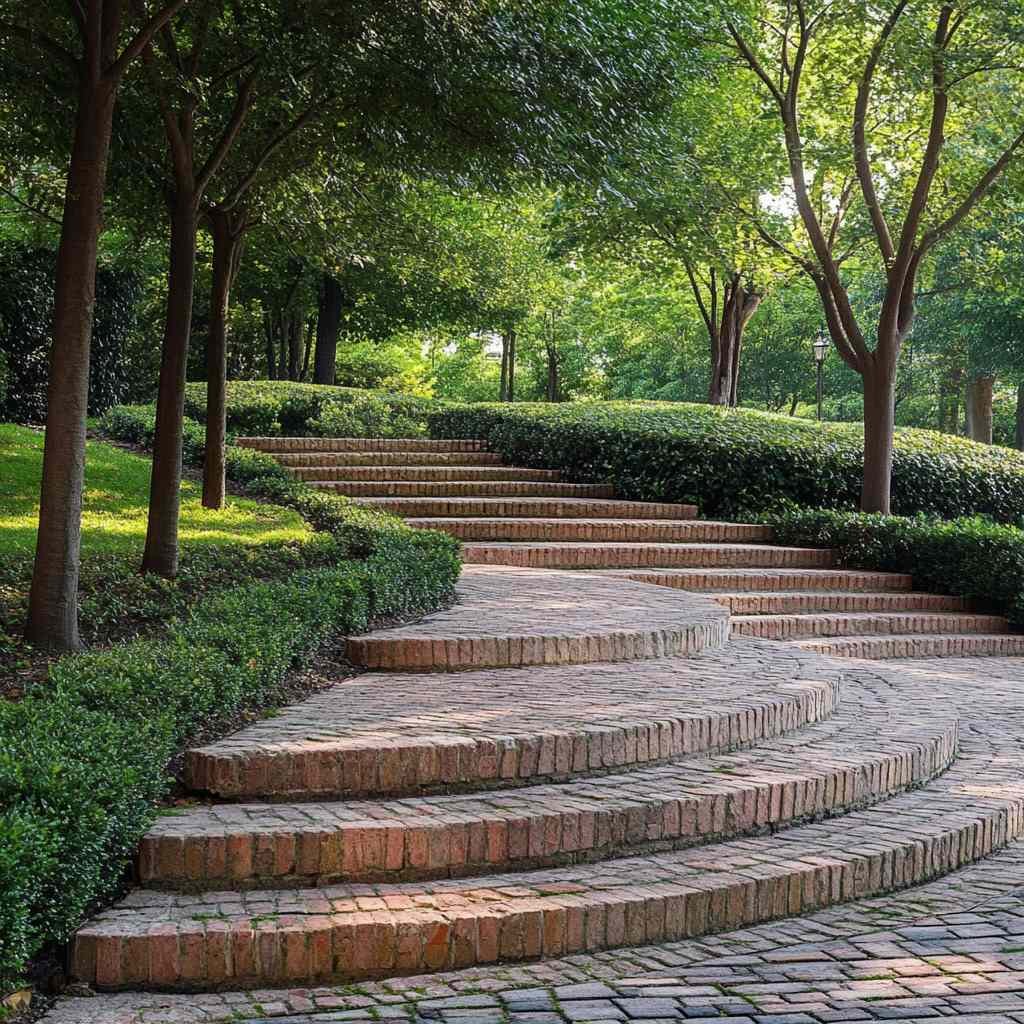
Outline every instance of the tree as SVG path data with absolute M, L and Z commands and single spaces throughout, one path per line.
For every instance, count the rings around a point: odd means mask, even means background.
M 754 74 L 778 119 L 787 154 L 793 196 L 810 250 L 796 250 L 761 226 L 762 237 L 801 266 L 818 289 L 831 337 L 842 359 L 863 378 L 865 466 L 861 504 L 864 511 L 889 512 L 896 383 L 900 351 L 914 324 L 917 281 L 925 259 L 987 198 L 1024 146 L 1018 75 L 1024 59 L 1024 24 L 1013 9 L 989 5 L 891 0 L 881 4 L 837 6 L 829 0 L 766 0 L 750 29 L 728 19 L 725 28 L 732 47 Z M 846 271 L 869 233 L 876 250 L 876 264 L 884 289 L 872 348 L 868 323 L 852 302 Z M 957 159 L 942 163 L 953 135 Z
M 6 53 L 5 72 L 26 72 L 25 82 L 42 83 L 74 111 L 56 274 L 53 338 L 50 365 L 38 535 L 26 629 L 28 641 L 53 651 L 78 649 L 77 598 L 90 346 L 97 256 L 114 110 L 121 85 L 130 67 L 151 41 L 189 1 L 179 0 L 136 6 L 143 14 L 134 19 L 127 0 L 87 0 L 56 10 L 53 5 L 8 2 L 0 6 L 0 36 Z M 54 148 L 64 150 L 62 137 Z

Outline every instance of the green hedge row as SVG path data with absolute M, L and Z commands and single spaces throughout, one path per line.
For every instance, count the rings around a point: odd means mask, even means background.
M 582 403 L 570 405 L 462 405 L 437 410 L 429 416 L 431 436 L 442 438 L 484 438 L 511 463 L 561 470 L 577 481 L 610 481 L 626 499 L 696 503 L 704 516 L 739 518 L 788 507 L 856 508 L 859 500 L 863 462 L 861 426 L 854 424 L 819 424 L 759 412 L 680 403 Z M 900 514 L 933 513 L 947 518 L 984 513 L 1001 521 L 1016 522 L 1024 515 L 1024 454 L 930 431 L 904 429 L 897 431 L 893 479 L 893 511 Z
M 439 407 L 439 403 L 429 398 L 334 386 L 327 386 L 285 381 L 238 381 L 228 383 L 226 415 L 228 433 L 244 436 L 319 436 L 386 437 L 421 436 L 426 433 L 426 416 Z M 195 383 L 186 386 L 185 414 L 202 424 L 206 418 L 206 385 Z
M 65 941 L 88 913 L 117 891 L 136 845 L 156 814 L 156 804 L 169 789 L 168 762 L 187 744 L 216 735 L 245 712 L 279 703 L 284 677 L 328 639 L 365 630 L 374 619 L 409 618 L 449 601 L 459 569 L 457 541 L 443 534 L 410 529 L 393 517 L 366 510 L 340 497 L 319 494 L 287 478 L 272 459 L 235 449 L 230 466 L 256 491 L 271 494 L 298 508 L 325 536 L 284 557 L 292 571 L 286 580 L 255 582 L 200 599 L 156 636 L 119 644 L 102 651 L 67 657 L 53 664 L 46 682 L 31 686 L 21 701 L 0 703 L 0 993 L 24 972 L 28 959 L 45 946 Z M 145 436 L 151 410 L 120 407 L 103 420 L 106 431 L 134 431 L 136 443 Z
M 845 567 L 913 574 L 916 588 L 972 598 L 977 607 L 1008 616 L 1015 624 L 1024 625 L 1024 530 L 978 517 L 943 520 L 928 516 L 904 517 L 809 509 L 792 510 L 767 517 L 780 543 L 835 548 Z

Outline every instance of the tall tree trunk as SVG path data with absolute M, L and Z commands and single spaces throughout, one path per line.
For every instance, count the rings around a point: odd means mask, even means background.
M 315 327 L 315 322 L 311 317 L 307 317 L 305 327 L 305 334 L 303 346 L 303 355 L 300 379 L 306 382 L 309 378 L 309 370 L 313 345 L 313 334 Z
M 300 310 L 294 308 L 288 313 L 287 326 L 288 356 L 288 379 L 292 381 L 298 381 L 300 376 L 302 353 L 303 327 L 303 317 Z
M 514 402 L 514 395 L 516 332 L 513 328 L 502 334 L 502 358 L 500 392 L 499 400 L 503 402 Z
M 56 652 L 79 649 L 77 604 L 90 346 L 92 330 L 98 240 L 102 226 L 102 208 L 116 94 L 116 84 L 95 82 L 83 69 L 66 190 L 56 270 L 53 339 L 49 362 L 47 421 L 44 448 L 37 541 L 25 635 L 31 644 Z
M 314 383 L 332 385 L 335 381 L 337 348 L 343 308 L 343 290 L 336 278 L 326 274 L 321 279 L 316 332 L 316 346 L 314 364 Z
M 263 320 L 266 350 L 267 374 L 267 379 L 272 380 L 277 379 L 276 353 L 273 315 L 272 311 L 268 310 L 264 313 Z
M 207 508 L 218 509 L 223 507 L 225 496 L 226 383 L 227 379 L 227 321 L 231 291 L 239 269 L 244 235 L 244 220 L 222 210 L 214 209 L 207 214 L 213 239 L 213 256 L 210 318 L 207 353 L 207 403 L 202 503 Z
M 863 371 L 864 403 L 864 472 L 861 502 L 862 511 L 889 514 L 891 505 L 891 487 L 892 453 L 895 425 L 895 368 L 877 357 L 877 353 Z
M 1017 392 L 1016 413 L 1015 447 L 1020 451 L 1024 451 L 1024 380 L 1018 386 Z
M 179 192 L 172 201 L 170 256 L 167 309 L 159 380 L 147 534 L 142 566 L 143 571 L 173 577 L 178 569 L 178 527 L 181 481 L 184 397 L 193 302 L 198 212 L 195 195 Z
M 939 403 L 939 431 L 954 434 L 959 433 L 959 406 L 962 389 L 963 369 L 959 366 L 954 366 L 946 374 L 942 382 Z
M 993 434 L 993 391 L 995 379 L 993 375 L 985 374 L 972 379 L 968 387 L 969 430 L 968 435 L 972 440 L 991 445 Z
M 746 288 L 740 275 L 735 275 L 726 284 L 722 297 L 722 309 L 720 323 L 712 323 L 709 333 L 711 345 L 712 369 L 709 387 L 709 404 L 734 407 L 738 400 L 738 383 L 741 351 L 745 329 L 763 299 L 763 294 Z

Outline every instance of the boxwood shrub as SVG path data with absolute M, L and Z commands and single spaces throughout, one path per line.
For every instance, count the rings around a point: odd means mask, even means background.
M 913 574 L 916 588 L 972 598 L 978 608 L 1006 615 L 1017 625 L 1024 625 L 1024 530 L 976 516 L 948 520 L 922 515 L 911 517 L 870 515 L 832 510 L 792 510 L 765 517 L 775 528 L 776 539 L 781 543 L 836 548 L 845 567 Z
M 234 381 L 228 383 L 226 416 L 228 432 L 243 436 L 420 436 L 426 432 L 426 415 L 440 407 L 440 403 L 428 398 L 380 391 L 284 381 Z M 186 386 L 185 414 L 199 423 L 206 423 L 206 384 L 193 383 Z
M 696 503 L 704 516 L 736 518 L 789 507 L 857 508 L 863 465 L 861 426 L 857 424 L 816 423 L 748 410 L 732 410 L 682 403 L 579 403 L 570 405 L 460 405 L 437 410 L 428 416 L 431 435 L 439 438 L 484 437 L 508 460 L 522 465 L 559 469 L 576 481 L 609 481 L 627 499 Z M 896 438 L 893 481 L 893 511 L 899 514 L 932 513 L 948 518 L 981 513 L 1009 523 L 1024 517 L 1024 454 L 930 431 L 900 429 Z
M 229 447 L 228 470 L 255 492 L 293 506 L 323 533 L 306 543 L 253 552 L 253 575 L 283 570 L 284 579 L 259 580 L 190 601 L 163 586 L 128 599 L 151 602 L 153 614 L 179 613 L 160 633 L 54 662 L 45 681 L 30 684 L 20 701 L 0 702 L 0 994 L 13 984 L 40 948 L 66 941 L 83 918 L 117 891 L 134 850 L 171 783 L 167 764 L 186 744 L 222 733 L 243 712 L 279 704 L 285 677 L 328 639 L 365 630 L 371 622 L 416 616 L 450 601 L 459 570 L 458 541 L 444 534 L 410 529 L 395 517 L 358 506 L 343 497 L 319 493 L 288 477 L 273 459 L 256 452 Z M 107 435 L 144 446 L 153 438 L 150 407 L 116 407 L 101 423 Z M 210 569 L 231 576 L 223 558 L 206 553 Z M 96 595 L 97 609 L 113 617 L 109 596 Z

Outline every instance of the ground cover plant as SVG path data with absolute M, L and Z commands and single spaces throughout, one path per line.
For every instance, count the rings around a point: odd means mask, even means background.
M 815 423 L 767 413 L 684 403 L 594 403 L 567 404 L 461 405 L 439 410 L 428 418 L 433 437 L 483 437 L 511 463 L 562 470 L 574 480 L 610 481 L 623 498 L 696 503 L 705 517 L 742 518 L 788 507 L 857 508 L 863 467 L 863 430 L 858 424 Z M 893 510 L 899 514 L 929 513 L 950 518 L 981 513 L 1003 522 L 1018 522 L 1024 514 L 1024 454 L 932 431 L 905 429 L 896 432 L 892 484 Z

